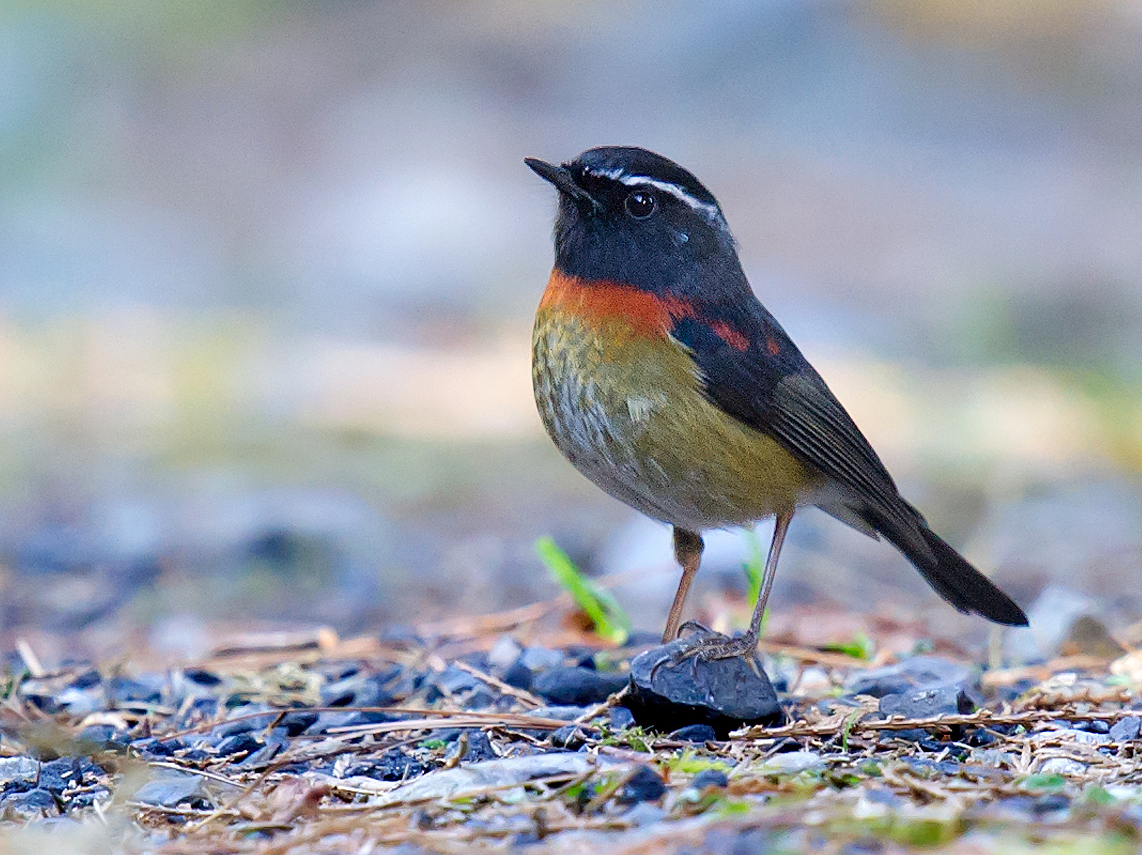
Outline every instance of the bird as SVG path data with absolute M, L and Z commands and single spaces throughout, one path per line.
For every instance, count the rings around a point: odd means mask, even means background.
M 664 156 L 636 146 L 594 147 L 559 165 L 528 157 L 525 165 L 559 191 L 554 229 L 554 265 L 537 309 L 532 338 L 532 381 L 537 410 L 554 444 L 577 470 L 613 497 L 672 528 L 674 555 L 682 573 L 663 633 L 664 644 L 678 638 L 686 596 L 702 559 L 704 530 L 749 526 L 766 517 L 776 518 L 761 588 L 747 631 L 734 638 L 707 632 L 686 653 L 710 660 L 753 655 L 787 531 L 796 509 L 813 505 L 868 536 L 887 540 L 906 557 L 938 594 L 959 611 L 1013 627 L 1028 625 L 1022 608 L 929 528 L 924 516 L 905 500 L 876 452 L 830 389 L 751 289 L 720 203 L 692 173 Z

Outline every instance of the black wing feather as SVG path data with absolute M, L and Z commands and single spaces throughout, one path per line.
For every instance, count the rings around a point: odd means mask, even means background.
M 671 332 L 674 338 L 689 349 L 699 369 L 708 398 L 732 417 L 779 440 L 787 449 L 842 488 L 847 495 L 846 507 L 900 550 L 942 597 L 963 613 L 977 613 L 993 621 L 1010 625 L 1027 625 L 1026 617 L 1017 604 L 931 531 L 921 514 L 902 498 L 890 474 L 850 416 L 771 315 L 751 296 L 744 308 L 738 299 L 728 306 L 701 306 L 695 315 L 678 319 Z

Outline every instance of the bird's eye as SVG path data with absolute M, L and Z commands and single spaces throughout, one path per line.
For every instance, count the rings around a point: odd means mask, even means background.
M 625 207 L 627 212 L 635 219 L 644 219 L 650 216 L 656 208 L 656 200 L 654 195 L 645 191 L 637 190 L 630 193 L 625 200 Z

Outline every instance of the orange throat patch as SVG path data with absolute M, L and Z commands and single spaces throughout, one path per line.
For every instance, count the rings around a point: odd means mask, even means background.
M 553 269 L 539 307 L 541 311 L 557 311 L 571 314 L 590 324 L 612 321 L 623 321 L 636 334 L 666 337 L 675 319 L 694 315 L 694 309 L 687 301 L 676 298 L 662 298 L 632 287 L 603 280 L 584 280 Z

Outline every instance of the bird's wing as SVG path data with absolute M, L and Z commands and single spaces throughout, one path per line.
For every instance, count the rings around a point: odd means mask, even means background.
M 851 509 L 875 528 L 904 541 L 920 555 L 931 554 L 922 531 L 927 527 L 920 515 L 900 496 L 897 487 L 873 448 L 836 398 L 779 325 L 758 302 L 744 310 L 719 311 L 701 308 L 691 316 L 676 319 L 670 334 L 689 350 L 699 369 L 707 397 L 729 415 L 781 442 L 788 450 L 842 488 Z

